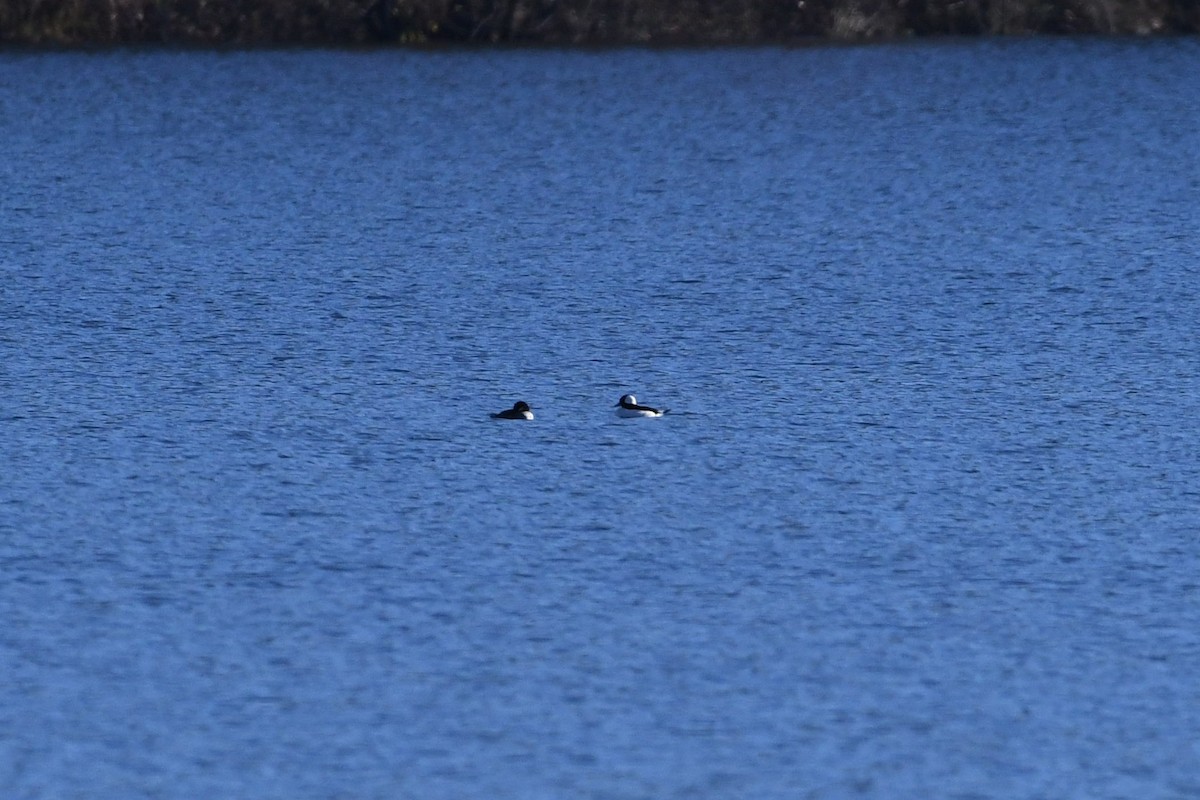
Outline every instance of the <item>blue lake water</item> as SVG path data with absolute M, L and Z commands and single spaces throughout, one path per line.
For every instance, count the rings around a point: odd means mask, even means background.
M 972 798 L 1192 798 L 1200 796 L 1200 245 L 1200 42 L 1037 40 L 795 50 L 538 52 L 128 52 L 0 55 L 0 794 L 7 798 Z M 673 410 L 660 420 L 617 420 L 611 407 L 623 392 Z M 520 398 L 534 406 L 533 423 L 488 418 Z

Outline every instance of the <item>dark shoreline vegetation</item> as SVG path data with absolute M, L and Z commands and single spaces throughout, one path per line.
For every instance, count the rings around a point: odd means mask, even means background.
M 926 36 L 1065 34 L 1150 35 L 1200 33 L 1200 3 L 1195 0 L 0 0 L 0 47 L 81 47 L 143 44 L 241 47 L 301 45 L 335 46 L 477 44 L 588 45 L 726 45 L 877 41 Z

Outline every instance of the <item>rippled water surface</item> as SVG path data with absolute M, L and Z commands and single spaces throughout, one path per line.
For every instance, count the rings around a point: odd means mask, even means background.
M 0 675 L 0 792 L 7 798 L 1192 798 L 1200 796 L 1200 381 L 1197 377 L 1200 194 L 1200 46 L 1188 39 L 1145 43 L 1054 40 L 787 51 L 98 53 L 0 56 Z M 625 391 L 672 411 L 658 420 L 617 420 L 611 406 Z M 520 398 L 535 408 L 530 424 L 488 419 Z

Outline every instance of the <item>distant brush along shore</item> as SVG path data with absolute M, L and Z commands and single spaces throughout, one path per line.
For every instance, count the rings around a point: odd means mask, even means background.
M 676 45 L 782 44 L 829 41 L 853 42 L 936 36 L 1063 34 L 1144 35 L 1200 33 L 1200 4 L 1194 0 L 733 0 L 302 0 L 66 0 L 0 0 L 0 46 L 92 46 L 149 44 L 205 46 L 358 45 L 412 44 Z

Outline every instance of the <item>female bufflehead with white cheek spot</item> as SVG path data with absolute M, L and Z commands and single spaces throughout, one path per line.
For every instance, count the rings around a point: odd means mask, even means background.
M 659 417 L 666 413 L 669 409 L 658 409 L 638 404 L 635 396 L 631 394 L 627 394 L 622 396 L 616 405 L 617 409 L 616 414 L 621 417 L 631 418 L 640 417 Z
M 491 414 L 491 418 L 498 419 L 527 420 L 533 420 L 534 416 L 528 404 L 523 401 L 517 401 L 511 409 Z

